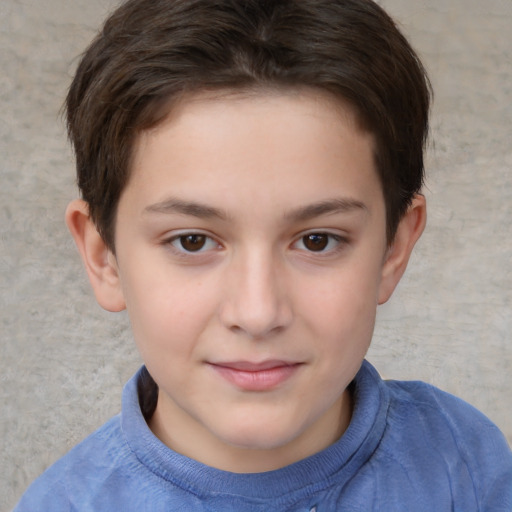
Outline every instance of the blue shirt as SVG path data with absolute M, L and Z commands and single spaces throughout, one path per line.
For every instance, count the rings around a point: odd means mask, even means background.
M 141 412 L 137 390 L 138 373 L 127 384 L 123 393 L 122 413 L 112 419 L 57 462 L 32 484 L 16 508 L 15 512 L 92 511 L 118 511 L 257 512 L 405 511 L 512 512 L 512 454 L 504 437 L 488 419 L 466 403 L 425 383 L 415 382 L 383 381 L 370 363 L 364 362 L 353 383 L 354 411 L 350 425 L 339 441 L 317 454 L 281 469 L 258 474 L 236 474 L 215 469 L 172 451 L 152 434 Z

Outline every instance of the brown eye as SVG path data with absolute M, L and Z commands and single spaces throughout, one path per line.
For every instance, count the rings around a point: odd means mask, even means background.
M 206 253 L 212 251 L 219 250 L 221 247 L 217 241 L 210 236 L 200 233 L 195 233 L 182 233 L 163 241 L 163 245 L 169 245 L 173 248 L 174 252 L 180 253 L 181 255 Z
M 190 252 L 194 252 L 199 251 L 204 248 L 207 240 L 206 236 L 199 234 L 191 234 L 179 237 L 179 241 L 182 248 L 186 251 Z
M 303 237 L 302 240 L 305 248 L 311 251 L 317 252 L 325 250 L 329 243 L 330 235 L 323 233 L 312 233 Z

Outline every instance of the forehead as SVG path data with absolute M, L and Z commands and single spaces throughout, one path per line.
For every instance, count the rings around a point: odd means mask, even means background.
M 362 130 L 353 108 L 328 94 L 309 90 L 298 90 L 285 92 L 204 93 L 186 97 L 174 104 L 164 121 L 138 135 L 134 149 L 130 181 L 127 188 L 147 196 L 148 201 L 164 201 L 167 195 L 200 195 L 211 204 L 223 203 L 227 197 L 246 195 L 252 204 L 266 204 L 277 188 L 281 194 L 280 203 L 294 209 L 297 202 L 326 199 L 311 197 L 316 194 L 325 196 L 330 188 L 339 189 L 344 186 L 347 194 L 356 193 L 364 196 L 364 188 L 373 189 L 378 182 L 373 155 L 375 142 L 370 134 Z
M 149 118 L 145 124 L 149 127 L 141 129 L 135 139 L 133 154 L 138 152 L 143 145 L 157 133 L 172 126 L 178 127 L 181 121 L 180 131 L 187 129 L 183 120 L 202 117 L 204 121 L 221 112 L 227 113 L 231 110 L 239 112 L 238 120 L 243 124 L 249 125 L 253 113 L 257 115 L 261 113 L 275 119 L 280 115 L 284 127 L 287 120 L 283 113 L 307 117 L 311 120 L 315 117 L 323 117 L 322 122 L 339 120 L 353 131 L 369 137 L 373 150 L 375 147 L 375 137 L 367 127 L 363 117 L 355 105 L 342 97 L 316 87 L 300 86 L 282 86 L 273 84 L 268 86 L 217 89 L 193 91 L 172 97 L 167 101 L 159 101 L 150 108 Z M 326 109 L 330 112 L 330 116 L 325 116 Z M 276 110 L 276 115 L 272 115 L 272 110 Z

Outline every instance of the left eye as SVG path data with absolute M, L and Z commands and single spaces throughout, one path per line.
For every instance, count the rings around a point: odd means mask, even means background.
M 319 232 L 317 233 L 309 233 L 298 240 L 295 245 L 300 249 L 312 252 L 325 252 L 336 248 L 341 243 L 341 237 L 327 233 Z
M 205 235 L 196 233 L 190 233 L 177 236 L 170 240 L 170 244 L 176 249 L 181 252 L 186 252 L 190 253 L 201 252 L 217 247 L 218 245 L 213 239 Z

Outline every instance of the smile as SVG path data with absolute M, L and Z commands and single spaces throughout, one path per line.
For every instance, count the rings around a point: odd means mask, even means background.
M 259 363 L 254 363 L 246 361 L 225 362 L 209 364 L 221 377 L 238 388 L 245 391 L 270 391 L 286 381 L 294 375 L 302 365 L 302 363 L 292 363 L 276 360 L 270 360 Z

